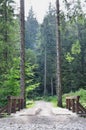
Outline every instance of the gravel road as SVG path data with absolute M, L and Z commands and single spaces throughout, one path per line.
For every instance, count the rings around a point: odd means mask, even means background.
M 10 117 L 6 118 L 1 118 L 0 121 L 0 130 L 86 130 L 86 118 L 81 117 L 77 117 L 79 116 L 65 109 L 58 108 L 54 108 L 50 103 L 42 101 L 37 101 L 34 107 L 29 109 L 25 109 L 21 111 L 16 113 L 17 114 L 12 114 Z

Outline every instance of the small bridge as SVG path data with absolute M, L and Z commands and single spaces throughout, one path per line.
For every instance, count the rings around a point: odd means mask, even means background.
M 0 116 L 2 117 L 4 113 L 5 115 L 5 113 L 9 115 L 12 113 L 16 113 L 16 111 L 19 111 L 24 108 L 24 98 L 20 97 L 12 96 L 8 96 L 7 98 L 8 102 L 6 106 L 2 108 L 0 108 Z M 76 112 L 76 113 L 81 115 L 82 116 L 86 116 L 86 109 L 81 105 L 79 101 L 80 97 L 81 96 L 73 96 L 69 97 L 66 97 L 66 108 L 70 110 L 72 110 L 72 112 Z M 58 112 L 58 109 L 57 110 Z
M 72 112 L 76 112 L 76 113 L 81 115 L 82 116 L 86 116 L 86 109 L 80 104 L 79 99 L 80 101 L 80 96 L 69 96 L 71 97 L 66 97 L 66 108 L 70 110 L 72 110 Z
M 21 97 L 9 96 L 7 98 L 8 101 L 6 102 L 8 102 L 6 106 L 2 108 L 0 108 L 0 115 L 4 115 L 2 114 L 7 113 L 9 115 L 12 113 L 16 113 L 16 111 L 19 111 L 24 108 L 24 98 Z

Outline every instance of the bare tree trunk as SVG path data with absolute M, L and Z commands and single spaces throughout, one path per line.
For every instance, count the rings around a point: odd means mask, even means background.
M 8 22 L 7 17 L 8 13 L 7 15 L 7 1 L 4 1 L 4 22 L 5 26 L 4 35 L 3 33 L 5 44 L 6 44 L 4 50 L 3 55 L 4 59 L 6 62 L 6 67 L 5 65 L 7 71 L 8 65 L 8 61 L 7 63 L 8 59 L 8 50 L 7 45 L 8 47 L 7 43 L 8 45 L 8 37 L 7 33 L 8 35 L 7 24 Z
M 57 50 L 57 74 L 56 72 L 57 80 L 57 84 L 56 88 L 58 99 L 58 106 L 61 107 L 62 107 L 62 92 L 61 79 L 61 51 L 60 38 L 60 15 L 59 4 L 59 0 L 56 0 L 56 7 L 57 11 L 56 9 L 57 13 L 57 36 L 56 34 L 57 38 L 56 48 Z
M 24 97 L 24 105 L 26 106 L 25 102 L 26 102 L 25 98 L 26 100 L 25 95 L 25 27 L 24 14 L 24 0 L 20 0 L 20 23 L 21 37 L 21 42 L 20 55 L 21 59 L 20 64 L 20 82 L 21 92 L 21 96 Z
M 53 97 L 53 80 L 51 76 L 51 94 Z
M 45 51 L 44 64 L 44 96 L 45 96 L 47 92 L 46 83 L 46 48 L 45 46 Z

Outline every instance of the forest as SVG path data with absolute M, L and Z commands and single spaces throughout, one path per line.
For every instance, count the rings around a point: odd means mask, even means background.
M 25 19 L 25 84 L 26 98 L 29 99 L 33 99 L 37 97 L 48 96 L 53 96 L 57 94 L 56 90 L 57 88 L 57 77 L 56 79 L 57 71 L 57 48 L 56 44 L 57 40 L 56 32 L 57 30 L 56 15 L 56 7 L 53 7 L 51 3 L 49 3 L 48 11 L 47 11 L 42 23 L 39 23 L 34 12 L 33 7 L 30 8 L 27 19 Z M 58 27 L 60 31 L 60 36 L 61 50 L 60 54 L 61 60 L 61 72 L 62 94 L 78 91 L 78 90 L 82 89 L 86 90 L 86 13 L 84 5 L 86 4 L 86 1 L 83 0 L 83 5 L 81 1 L 82 0 L 76 0 L 73 2 L 64 0 L 63 5 L 64 3 L 64 9 L 61 9 L 59 13 L 60 22 L 60 26 Z M 16 3 L 12 0 L 0 0 L 0 107 L 5 105 L 7 96 L 11 95 L 14 96 L 19 96 L 20 94 L 20 58 L 20 43 L 21 39 L 20 34 L 20 17 L 19 13 L 15 14 L 15 9 L 13 5 Z

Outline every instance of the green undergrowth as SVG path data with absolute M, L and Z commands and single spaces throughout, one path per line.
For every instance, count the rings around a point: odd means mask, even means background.
M 80 96 L 80 102 L 86 109 L 86 90 L 82 89 L 79 90 L 75 92 L 72 92 L 64 94 L 62 97 L 63 107 L 66 107 L 66 97 L 69 96 Z M 27 103 L 25 104 L 27 104 L 27 108 L 33 107 L 35 103 L 35 101 L 39 100 L 43 100 L 49 102 L 51 102 L 55 108 L 56 106 L 57 108 L 57 99 L 58 101 L 57 96 L 42 96 L 40 97 L 41 96 L 37 97 L 33 100 L 28 101 L 27 99 Z
M 34 106 L 35 102 L 32 100 L 27 100 L 26 103 L 26 108 L 32 108 Z
M 57 108 L 57 97 L 55 96 L 48 96 L 50 97 L 47 96 L 43 98 L 45 99 L 44 100 L 48 102 L 51 102 L 55 108 L 56 106 Z
M 63 97 L 63 105 L 66 106 L 66 102 L 65 101 L 67 96 L 80 96 L 80 102 L 86 109 L 86 90 L 83 89 L 79 89 L 81 90 L 75 92 L 71 92 L 67 94 L 64 94 Z
M 63 107 L 66 107 L 66 97 L 69 96 L 80 96 L 80 102 L 86 109 L 86 90 L 82 89 L 79 90 L 75 92 L 72 92 L 64 94 L 62 97 Z M 42 98 L 38 97 L 39 100 L 43 100 L 53 103 L 54 106 L 57 107 L 57 100 L 58 102 L 57 96 L 46 96 L 44 97 L 40 97 Z

